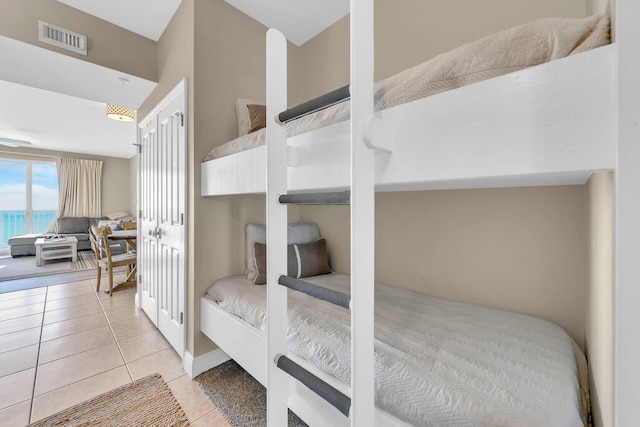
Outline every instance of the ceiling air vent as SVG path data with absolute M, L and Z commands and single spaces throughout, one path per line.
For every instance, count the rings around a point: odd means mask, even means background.
M 39 40 L 45 43 L 69 50 L 80 54 L 87 55 L 87 37 L 83 35 L 65 29 L 39 20 Z

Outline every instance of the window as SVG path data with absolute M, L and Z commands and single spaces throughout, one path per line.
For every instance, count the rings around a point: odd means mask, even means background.
M 0 222 L 0 250 L 8 248 L 8 239 L 13 236 L 26 233 L 44 233 L 55 216 L 57 210 L 58 194 L 57 172 L 55 163 L 12 160 L 0 160 Z

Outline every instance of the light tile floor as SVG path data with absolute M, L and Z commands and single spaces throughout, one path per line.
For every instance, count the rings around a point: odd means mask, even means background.
M 142 311 L 134 305 L 135 287 L 118 291 L 110 298 L 107 294 L 95 292 L 95 279 L 0 294 L 0 426 L 21 427 L 78 403 L 155 372 L 161 373 L 194 427 L 228 427 L 227 423 L 197 384 L 185 374 L 179 357 Z

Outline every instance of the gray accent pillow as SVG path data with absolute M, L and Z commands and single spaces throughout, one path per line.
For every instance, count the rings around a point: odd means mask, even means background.
M 246 268 L 245 273 L 250 280 L 255 280 L 256 274 L 253 242 L 266 243 L 266 226 L 262 224 L 247 224 L 246 229 L 246 246 L 245 244 Z M 313 242 L 321 238 L 318 224 L 311 222 L 309 223 L 296 223 L 288 225 L 288 244 L 295 244 Z
M 315 242 L 303 244 L 290 244 L 287 248 L 287 275 L 296 278 L 301 278 L 327 274 L 331 272 L 328 262 L 328 253 L 325 239 L 320 239 Z M 257 274 L 253 280 L 255 285 L 262 285 L 266 284 L 266 245 L 255 241 L 254 246 L 254 258 L 256 265 Z

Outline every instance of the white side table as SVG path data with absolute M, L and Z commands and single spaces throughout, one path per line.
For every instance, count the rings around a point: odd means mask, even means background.
M 36 251 L 36 266 L 42 266 L 42 261 L 47 260 L 67 258 L 72 258 L 73 263 L 77 261 L 77 238 L 73 236 L 68 237 L 46 239 L 44 238 L 38 238 L 35 243 Z

